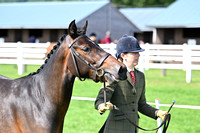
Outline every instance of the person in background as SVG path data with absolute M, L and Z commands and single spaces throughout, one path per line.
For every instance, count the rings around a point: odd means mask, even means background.
M 90 39 L 96 43 L 97 43 L 97 41 L 96 34 L 94 32 L 90 34 Z
M 139 43 L 140 45 L 144 45 L 145 44 L 143 40 L 140 40 Z
M 113 43 L 116 44 L 117 44 L 118 40 L 119 39 L 114 39 Z
M 35 43 L 36 41 L 35 35 L 34 37 L 33 35 L 29 37 L 29 42 L 31 43 Z
M 116 81 L 112 83 L 106 83 L 106 87 L 104 88 L 101 88 L 95 102 L 95 107 L 102 115 L 106 110 L 110 110 L 109 116 L 99 132 L 100 133 L 137 133 L 138 129 L 129 122 L 126 118 L 124 114 L 117 110 L 113 109 L 113 105 L 115 105 L 121 110 L 126 113 L 127 117 L 131 119 L 134 123 L 139 124 L 139 116 L 138 112 L 143 114 L 154 119 L 157 119 L 157 117 L 161 117 L 163 120 L 168 111 L 159 110 L 151 106 L 146 102 L 145 89 L 145 75 L 134 67 L 139 64 L 138 63 L 140 55 L 139 52 L 145 51 L 140 46 L 136 38 L 132 36 L 125 35 L 117 41 L 117 53 L 116 55 L 118 60 L 122 61 L 126 66 L 128 71 L 127 72 L 127 80 L 122 80 Z M 106 106 L 104 100 L 104 90 L 105 88 L 106 94 Z
M 110 31 L 108 31 L 107 30 L 106 35 L 104 39 L 106 44 L 110 44 L 112 41 L 110 35 Z

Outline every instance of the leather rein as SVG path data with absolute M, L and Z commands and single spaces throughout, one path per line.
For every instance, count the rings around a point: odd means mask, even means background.
M 145 131 L 158 131 L 158 129 L 162 127 L 163 126 L 164 126 L 163 129 L 162 133 L 166 133 L 167 129 L 168 128 L 171 117 L 171 114 L 169 113 L 166 114 L 164 120 L 160 125 L 159 127 L 152 129 L 146 129 L 139 126 L 135 123 L 128 117 L 126 113 L 121 110 L 115 105 L 114 104 L 114 109 L 117 110 L 123 114 L 124 114 L 125 117 L 129 122 L 130 123 L 137 128 Z
M 81 81 L 83 81 L 87 78 L 83 78 L 82 80 L 78 65 L 77 61 L 76 57 L 77 58 L 82 62 L 95 71 L 93 75 L 93 79 L 96 83 L 97 79 L 97 75 L 101 80 L 101 77 L 103 77 L 105 73 L 105 71 L 99 67 L 102 65 L 106 58 L 107 58 L 111 55 L 108 53 L 106 53 L 99 61 L 96 66 L 95 66 L 89 62 L 80 54 L 72 47 L 74 43 L 75 43 L 81 38 L 86 38 L 95 45 L 97 45 L 99 48 L 98 44 L 97 44 L 93 42 L 85 35 L 80 35 L 82 36 L 79 36 L 76 38 L 70 43 L 68 36 L 66 36 L 66 40 L 72 56 L 76 71 L 78 76 Z
M 156 133 L 158 132 L 158 129 L 162 127 L 163 126 L 164 126 L 163 129 L 162 133 L 166 133 L 168 127 L 170 122 L 171 116 L 171 114 L 169 113 L 175 102 L 174 100 L 172 104 L 170 107 L 167 112 L 169 112 L 165 115 L 164 120 L 160 125 L 159 127 L 152 129 L 146 129 L 139 126 L 129 118 L 127 114 L 115 105 L 113 105 L 113 109 L 114 109 L 122 113 L 129 122 L 130 123 L 137 128 L 145 131 L 156 131 Z M 104 83 L 104 89 L 103 87 L 104 93 L 104 103 L 106 107 L 106 96 L 105 85 L 105 81 Z

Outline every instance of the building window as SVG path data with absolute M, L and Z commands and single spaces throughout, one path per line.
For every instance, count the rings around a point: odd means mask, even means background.
M 29 37 L 33 36 L 37 38 L 40 37 L 42 37 L 42 29 L 30 29 L 29 32 Z
M 200 28 L 186 28 L 184 29 L 183 30 L 183 37 L 186 38 L 199 38 L 200 36 Z
M 0 29 L 0 37 L 7 37 L 8 35 L 8 30 L 6 29 Z

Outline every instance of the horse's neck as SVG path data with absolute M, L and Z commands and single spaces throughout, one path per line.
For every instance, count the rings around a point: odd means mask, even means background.
M 49 94 L 49 98 L 51 98 L 54 103 L 58 105 L 65 105 L 62 107 L 66 108 L 63 110 L 67 110 L 69 103 L 71 98 L 73 85 L 75 77 L 75 76 L 71 74 L 69 70 L 67 70 L 68 58 L 68 52 L 69 52 L 66 44 L 64 43 L 63 43 L 49 60 L 41 73 L 42 76 L 45 81 L 45 88 L 48 94 Z

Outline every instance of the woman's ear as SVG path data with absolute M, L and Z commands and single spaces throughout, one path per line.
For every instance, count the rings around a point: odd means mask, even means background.
M 121 53 L 121 55 L 120 55 L 122 59 L 123 64 L 125 60 L 126 62 L 127 60 L 127 53 Z
M 126 56 L 124 55 L 126 54 L 122 53 L 120 54 L 121 58 L 124 58 Z

